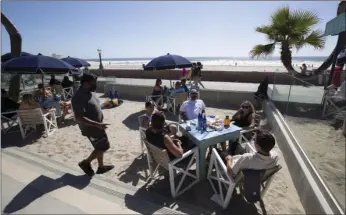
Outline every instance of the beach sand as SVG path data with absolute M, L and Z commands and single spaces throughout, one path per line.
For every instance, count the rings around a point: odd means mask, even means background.
M 305 152 L 314 166 L 325 181 L 331 192 L 336 198 L 345 211 L 345 148 L 346 140 L 342 133 L 342 128 L 335 129 L 330 123 L 329 121 L 323 120 L 302 118 L 300 117 L 285 116 L 285 119 Z
M 115 165 L 115 169 L 105 174 L 108 178 L 116 179 L 135 186 L 140 186 L 145 183 L 147 172 L 147 167 L 146 160 L 137 158 L 141 154 L 141 150 L 137 122 L 137 117 L 143 113 L 144 106 L 144 102 L 125 101 L 122 105 L 116 108 L 103 110 L 105 122 L 111 124 L 107 131 L 111 145 L 110 149 L 105 155 L 105 164 L 111 163 Z M 72 120 L 66 120 L 66 125 L 62 124 L 57 131 L 47 138 L 42 137 L 34 138 L 35 134 L 31 136 L 26 144 L 22 141 L 18 132 L 15 136 L 10 138 L 10 134 L 2 136 L 2 147 L 6 147 L 17 146 L 29 151 L 78 168 L 77 163 L 88 156 L 93 149 L 87 138 L 82 136 L 78 127 Z M 305 213 L 298 196 L 285 162 L 283 158 L 279 161 L 283 168 L 277 173 L 264 199 L 265 208 L 268 214 L 303 214 Z M 206 113 L 221 116 L 234 113 L 234 111 L 208 107 Z M 237 204 L 233 204 L 231 199 L 231 207 L 237 207 Z M 97 167 L 96 160 L 93 164 L 94 169 Z M 276 147 L 275 151 L 281 154 L 280 150 Z M 205 196 L 207 202 L 211 196 Z M 12 141 L 18 143 L 13 145 Z M 34 143 L 29 143 L 31 139 Z M 258 213 L 263 213 L 259 209 Z M 169 189 L 166 194 L 169 195 Z

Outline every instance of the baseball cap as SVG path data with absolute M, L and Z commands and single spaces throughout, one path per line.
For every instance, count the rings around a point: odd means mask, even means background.
M 190 93 L 198 93 L 197 89 L 192 89 L 191 88 Z
M 93 80 L 97 79 L 97 76 L 95 74 L 88 72 L 84 72 L 81 78 L 81 83 L 88 82 L 92 81 Z

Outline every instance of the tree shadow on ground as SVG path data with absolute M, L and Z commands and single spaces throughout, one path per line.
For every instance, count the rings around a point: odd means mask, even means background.
M 85 175 L 81 175 L 77 176 L 67 173 L 61 177 L 56 179 L 53 179 L 43 175 L 40 176 L 30 183 L 16 195 L 8 205 L 6 205 L 3 211 L 5 213 L 14 213 L 24 208 L 37 199 L 48 193 L 63 187 L 66 186 L 71 186 L 77 189 L 81 190 L 85 188 L 90 182 L 91 178 Z

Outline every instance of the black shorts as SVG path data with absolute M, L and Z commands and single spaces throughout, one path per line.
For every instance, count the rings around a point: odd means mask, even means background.
M 94 149 L 100 151 L 105 152 L 110 148 L 110 144 L 108 138 L 108 137 L 105 131 L 101 132 L 100 133 L 100 134 L 89 136 L 91 135 L 87 135 L 87 137 L 93 145 Z

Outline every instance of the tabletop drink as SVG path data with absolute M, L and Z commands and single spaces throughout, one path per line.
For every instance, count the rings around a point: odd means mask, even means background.
M 224 125 L 225 127 L 229 127 L 230 125 L 231 120 L 230 119 L 228 115 L 227 114 L 224 120 Z

